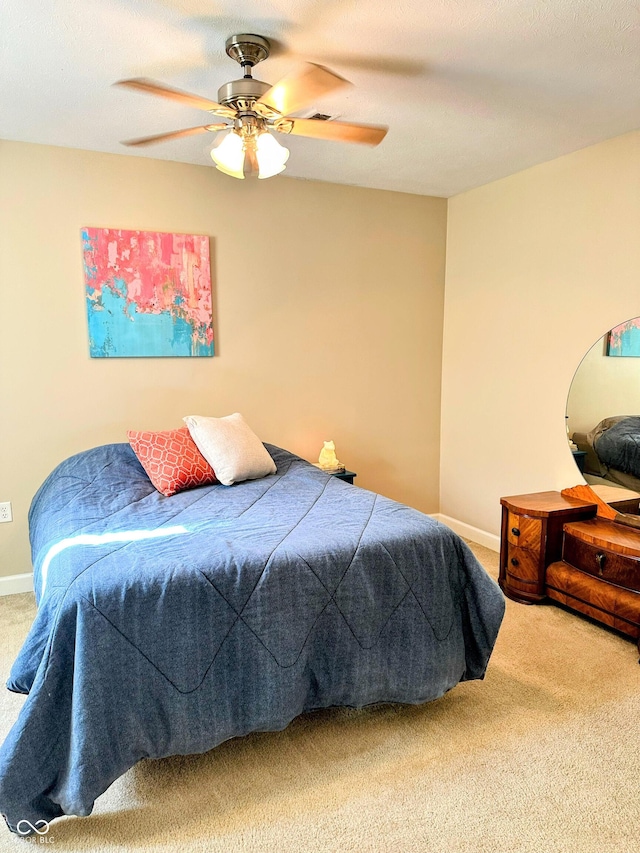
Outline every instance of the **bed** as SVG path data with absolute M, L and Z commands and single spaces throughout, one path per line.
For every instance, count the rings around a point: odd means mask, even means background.
M 572 438 L 578 449 L 586 453 L 584 471 L 585 478 L 591 485 L 612 483 L 640 493 L 640 417 L 626 415 L 609 417 L 602 420 L 588 433 L 574 432 Z
M 214 485 L 192 489 L 168 498 L 156 492 L 128 444 L 111 444 L 81 453 L 60 464 L 35 495 L 29 518 L 38 614 L 9 675 L 8 688 L 28 695 L 17 720 L 0 749 L 0 809 L 11 831 L 23 820 L 34 826 L 65 814 L 90 815 L 96 798 L 140 759 L 206 752 L 225 740 L 255 731 L 280 730 L 303 711 L 334 706 L 363 706 L 380 702 L 423 703 L 441 696 L 461 681 L 483 678 L 504 612 L 503 595 L 456 533 L 422 513 L 331 476 L 285 450 L 265 444 L 277 467 L 276 474 L 230 486 Z

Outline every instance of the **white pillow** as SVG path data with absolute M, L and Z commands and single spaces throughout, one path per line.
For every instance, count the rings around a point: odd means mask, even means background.
M 258 437 L 250 428 L 240 413 L 220 418 L 197 416 L 188 416 L 183 418 L 189 430 L 191 437 L 203 456 L 214 470 L 217 478 L 223 485 L 231 485 L 235 482 L 259 478 L 276 472 L 276 466 L 272 458 Z

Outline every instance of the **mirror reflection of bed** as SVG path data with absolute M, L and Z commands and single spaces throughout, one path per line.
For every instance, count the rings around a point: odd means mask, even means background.
M 567 405 L 567 433 L 578 470 L 587 483 L 608 503 L 623 497 L 623 490 L 636 494 L 640 493 L 640 316 L 627 322 L 601 337 L 585 355 L 576 372 L 569 393 Z

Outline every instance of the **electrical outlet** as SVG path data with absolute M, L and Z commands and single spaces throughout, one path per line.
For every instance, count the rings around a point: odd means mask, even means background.
M 0 502 L 0 523 L 8 522 L 12 522 L 12 510 L 10 500 L 5 502 Z

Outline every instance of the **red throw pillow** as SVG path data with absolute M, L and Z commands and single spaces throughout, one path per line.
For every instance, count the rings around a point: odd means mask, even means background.
M 170 496 L 184 490 L 217 482 L 215 472 L 199 451 L 192 439 L 187 426 L 179 429 L 158 432 L 144 431 L 127 431 L 127 437 L 132 448 L 155 488 L 163 495 Z

